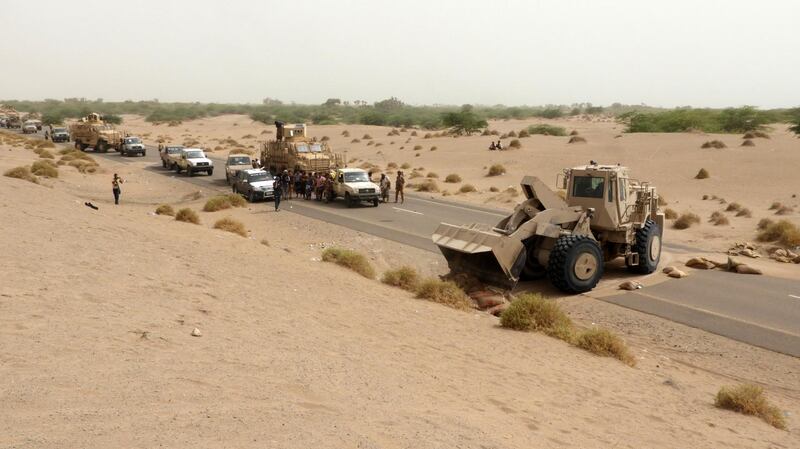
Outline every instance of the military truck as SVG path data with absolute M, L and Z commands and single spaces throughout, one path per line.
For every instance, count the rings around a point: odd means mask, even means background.
M 5 128 L 21 128 L 22 124 L 22 121 L 18 112 L 12 107 L 0 105 L 0 116 L 3 116 L 5 118 L 4 123 Z
M 37 127 L 35 122 L 31 120 L 29 120 L 24 122 L 22 126 L 22 130 L 23 134 L 35 134 L 37 131 Z
M 121 132 L 115 129 L 113 125 L 104 122 L 99 114 L 92 113 L 69 126 L 70 134 L 75 146 L 83 151 L 90 147 L 96 152 L 107 152 L 110 148 L 119 151 L 123 143 L 123 136 Z
M 632 272 L 643 274 L 654 272 L 660 260 L 664 214 L 659 211 L 656 188 L 630 177 L 628 168 L 617 165 L 592 164 L 564 170 L 563 175 L 559 175 L 559 187 L 567 190 L 563 199 L 551 190 L 537 177 L 525 176 L 520 184 L 527 199 L 516 207 L 514 211 L 494 226 L 475 224 L 460 226 L 442 223 L 432 237 L 454 273 L 467 273 L 487 283 L 513 288 L 519 280 L 529 280 L 546 276 L 560 290 L 570 293 L 582 293 L 594 288 L 603 274 L 605 262 L 621 257 Z
M 226 182 L 230 185 L 233 180 L 237 179 L 237 174 L 239 171 L 253 168 L 253 162 L 248 154 L 239 154 L 233 153 L 235 154 L 229 154 L 225 164 L 225 170 Z
M 275 121 L 276 131 L 276 138 L 265 143 L 261 152 L 261 166 L 273 173 L 279 173 L 285 170 L 316 172 L 325 172 L 344 167 L 344 161 L 341 154 L 334 153 L 325 142 L 317 142 L 307 137 L 305 124 L 286 124 L 280 121 Z
M 184 147 L 180 145 L 166 145 L 168 146 L 159 145 L 159 152 L 162 163 L 162 167 L 175 171 L 177 162 L 180 158 Z

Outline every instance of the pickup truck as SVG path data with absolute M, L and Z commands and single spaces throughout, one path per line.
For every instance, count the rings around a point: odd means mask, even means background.
M 25 134 L 32 134 L 37 132 L 37 128 L 36 124 L 32 121 L 27 121 L 23 124 L 22 128 L 22 132 Z
M 52 128 L 49 136 L 52 142 L 69 142 L 70 138 L 69 134 L 66 128 L 60 127 Z
M 189 176 L 193 176 L 196 172 L 206 172 L 209 176 L 213 175 L 213 162 L 205 156 L 204 151 L 198 148 L 184 148 L 180 154 L 180 158 L 176 161 L 175 168 L 177 174 L 184 170 Z
M 159 151 L 162 162 L 162 167 L 169 169 L 174 170 L 181 153 L 185 147 L 182 146 L 163 146 Z
M 121 156 L 139 155 L 144 156 L 146 155 L 146 149 L 144 144 L 139 137 L 129 136 L 124 138 L 123 138 L 121 146 L 119 151 Z
M 274 195 L 273 186 L 275 181 L 272 175 L 267 171 L 260 169 L 251 169 L 238 170 L 233 180 L 232 192 L 245 196 L 249 202 L 254 202 L 258 200 L 274 199 Z
M 379 205 L 380 190 L 378 185 L 371 181 L 368 174 L 365 170 L 356 168 L 341 168 L 334 171 L 333 185 L 328 197 L 328 201 L 333 201 L 336 197 L 343 198 L 347 207 L 352 207 L 361 202 L 371 202 L 375 208 Z
M 230 185 L 232 181 L 236 179 L 236 176 L 239 171 L 253 168 L 252 161 L 249 155 L 243 154 L 230 154 L 227 159 L 225 166 L 226 182 Z

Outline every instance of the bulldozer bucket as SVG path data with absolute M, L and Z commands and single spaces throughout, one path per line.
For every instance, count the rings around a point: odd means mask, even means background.
M 525 245 L 519 240 L 505 236 L 481 225 L 475 224 L 468 226 L 458 226 L 442 223 L 437 229 L 432 236 L 433 241 L 438 247 L 447 261 L 450 268 L 453 272 L 465 273 L 487 283 L 512 289 L 517 283 L 526 259 Z

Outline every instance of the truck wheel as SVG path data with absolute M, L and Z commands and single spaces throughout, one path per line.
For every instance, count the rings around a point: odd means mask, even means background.
M 661 238 L 661 229 L 652 219 L 648 218 L 642 228 L 637 231 L 635 237 L 635 243 L 632 248 L 632 252 L 639 254 L 639 264 L 634 266 L 629 266 L 630 270 L 636 273 L 643 274 L 648 274 L 655 271 L 659 263 L 662 243 Z
M 192 177 L 194 174 L 195 173 L 191 170 L 187 168 L 186 171 L 187 175 L 190 177 Z
M 249 191 L 247 200 L 251 203 L 255 202 L 255 197 L 253 191 L 251 191 L 253 190 Z
M 142 157 L 146 157 L 146 150 L 143 150 L 142 153 Z
M 536 246 L 540 243 L 541 239 L 537 238 L 531 238 L 524 242 L 526 252 L 524 265 L 520 276 L 522 280 L 535 280 L 543 278 L 546 274 L 546 268 L 540 264 L 535 254 Z
M 167 168 L 167 166 L 166 161 L 162 159 L 162 166 L 163 168 Z
M 213 176 L 213 169 L 211 169 L 207 171 L 208 176 Z
M 547 275 L 553 285 L 566 293 L 582 293 L 591 290 L 596 286 L 604 271 L 604 260 L 600 247 L 597 242 L 586 236 L 570 235 L 559 237 L 549 256 Z
M 345 197 L 344 198 L 346 206 L 346 207 L 351 208 L 354 206 L 353 202 L 349 193 L 345 193 Z
M 379 203 L 379 201 L 376 197 L 374 200 L 373 198 L 373 207 L 378 207 Z
M 181 168 L 176 162 L 174 165 L 173 163 L 173 168 L 177 174 L 180 174 L 181 170 Z

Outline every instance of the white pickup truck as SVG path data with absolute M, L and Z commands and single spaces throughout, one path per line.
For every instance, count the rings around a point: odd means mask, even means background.
M 177 173 L 184 171 L 190 176 L 198 172 L 206 172 L 210 177 L 213 173 L 213 162 L 205 156 L 203 149 L 193 148 L 186 148 L 181 151 L 180 157 L 176 162 L 175 169 Z
M 344 199 L 347 207 L 352 207 L 361 202 L 371 202 L 374 207 L 379 206 L 379 201 L 380 191 L 379 186 L 371 181 L 368 174 L 365 170 L 357 168 L 342 168 L 334 170 L 334 175 L 332 191 L 329 194 L 328 200 L 331 201 L 338 197 Z

